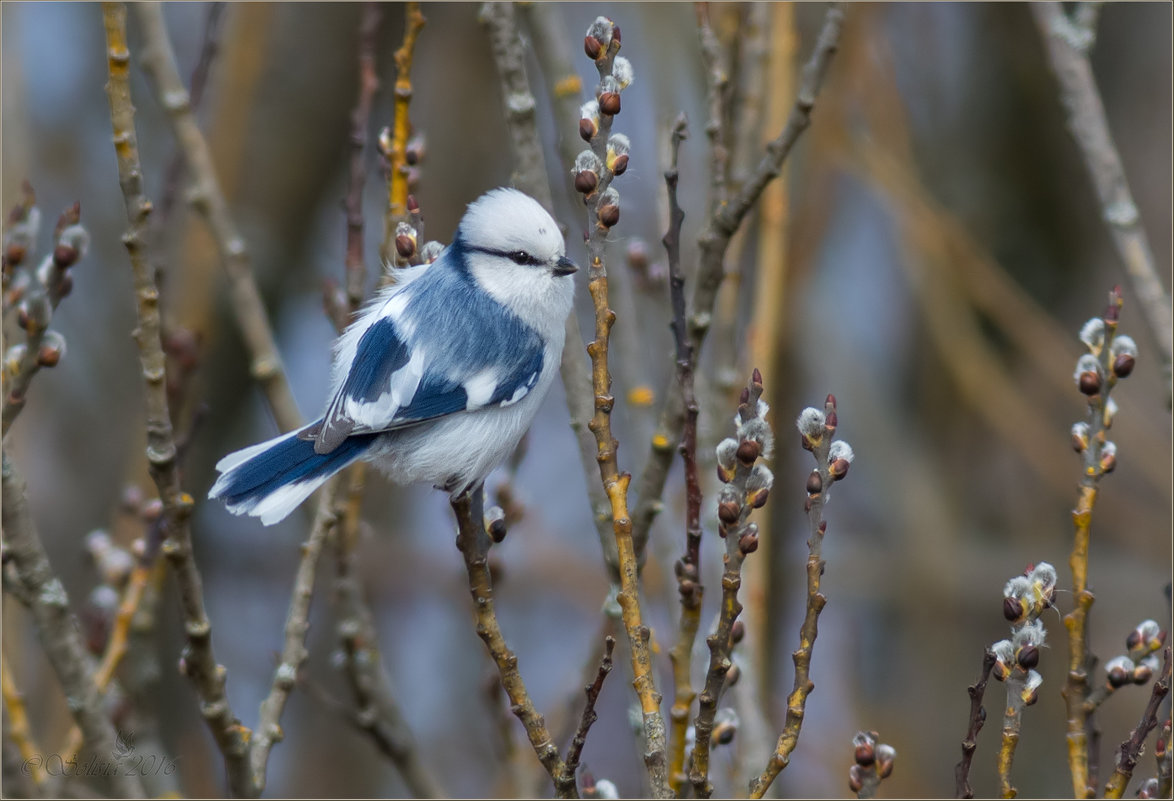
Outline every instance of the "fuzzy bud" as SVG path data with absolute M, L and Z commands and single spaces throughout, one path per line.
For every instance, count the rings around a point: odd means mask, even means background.
M 416 244 L 414 238 L 406 235 L 400 234 L 395 237 L 395 245 L 397 254 L 404 259 L 409 259 L 415 254 L 416 248 Z
M 1137 789 L 1136 794 L 1139 799 L 1153 799 L 1162 797 L 1158 778 L 1154 777 L 1150 777 L 1143 782 Z
M 746 533 L 742 534 L 738 541 L 738 545 L 739 549 L 743 555 L 749 555 L 758 549 L 759 541 L 757 526 L 752 523 L 747 529 Z
M 620 218 L 619 197 L 619 193 L 610 187 L 604 194 L 599 205 L 597 214 L 600 224 L 607 228 L 611 228 L 617 224 Z
M 613 21 L 604 16 L 598 16 L 589 27 L 586 35 L 595 39 L 600 43 L 601 48 L 605 48 L 611 43 L 613 36 L 618 39 L 618 30 Z
M 1038 701 L 1038 692 L 1043 680 L 1041 674 L 1034 670 L 1029 670 L 1028 675 L 1021 693 L 1021 698 L 1026 706 L 1030 706 Z
M 582 105 L 580 111 L 580 116 L 579 131 L 581 138 L 588 142 L 592 140 L 598 131 L 600 108 L 598 101 L 592 100 Z
M 1135 342 L 1130 336 L 1120 335 L 1115 338 L 1111 347 L 1110 356 L 1113 373 L 1121 379 L 1131 374 L 1135 366 L 1138 350 Z
M 716 449 L 716 459 L 719 470 L 719 477 L 721 477 L 723 470 L 730 472 L 730 479 L 723 478 L 723 483 L 728 483 L 733 476 L 733 472 L 736 466 L 735 461 L 739 449 L 739 445 L 738 441 L 732 438 L 726 438 L 719 443 Z
M 1167 636 L 1166 632 L 1162 630 L 1157 622 L 1151 619 L 1147 619 L 1138 625 L 1127 637 L 1126 644 L 1130 652 L 1138 652 L 1144 654 L 1148 654 L 1158 650 L 1165 643 Z
M 66 347 L 64 338 L 55 331 L 47 331 L 37 354 L 38 364 L 43 367 L 55 367 L 64 356 Z
M 1135 667 L 1130 678 L 1134 684 L 1143 685 L 1147 683 L 1152 678 L 1154 671 L 1153 667 L 1143 662 Z
M 444 246 L 434 240 L 432 240 L 425 243 L 420 249 L 420 257 L 424 264 L 430 264 L 436 260 L 444 250 Z
M 1088 446 L 1090 430 L 1088 423 L 1084 422 L 1078 422 L 1073 425 L 1071 429 L 1071 440 L 1074 451 L 1079 454 L 1084 452 Z
M 615 115 L 619 113 L 621 109 L 620 93 L 616 92 L 603 92 L 599 98 L 599 107 L 601 112 L 608 115 Z
M 612 74 L 621 90 L 625 89 L 634 81 L 634 71 L 631 62 L 627 59 L 621 56 L 617 56 L 613 62 Z
M 849 770 L 849 788 L 854 793 L 858 793 L 863 789 L 864 775 L 863 768 L 858 764 L 853 764 Z
M 750 466 L 758 459 L 761 450 L 758 442 L 751 440 L 745 440 L 738 445 L 737 452 L 737 458 L 743 465 Z
M 809 476 L 806 483 L 806 490 L 809 495 L 817 495 L 821 493 L 823 488 L 823 482 L 822 478 L 817 470 L 813 470 Z
M 1104 322 L 1102 318 L 1095 317 L 1088 320 L 1082 327 L 1079 336 L 1080 340 L 1086 345 L 1091 352 L 1096 353 L 1103 346 L 1104 338 Z
M 1109 660 L 1105 665 L 1107 683 L 1114 689 L 1119 689 L 1132 681 L 1132 676 L 1135 666 L 1134 662 L 1128 657 L 1122 655 Z
M 891 775 L 897 754 L 896 750 L 891 746 L 887 744 L 881 744 L 876 747 L 876 764 L 878 775 L 881 779 L 887 778 Z
M 499 506 L 493 506 L 485 511 L 485 527 L 491 539 L 494 543 L 501 543 L 504 539 L 508 531 L 504 510 Z
M 874 764 L 876 757 L 875 750 L 876 746 L 876 742 L 870 733 L 860 731 L 853 738 L 854 752 L 854 756 L 856 764 L 867 767 Z
M 1017 598 L 1011 597 L 1005 597 L 1003 604 L 1003 612 L 1005 619 L 1012 623 L 1018 623 L 1025 619 L 1026 608 L 1022 601 Z
M 797 420 L 796 425 L 801 434 L 813 442 L 818 442 L 824 432 L 825 417 L 824 413 L 813 407 L 807 407 L 802 411 Z
M 1078 360 L 1074 375 L 1074 379 L 1080 391 L 1087 396 L 1094 396 L 1099 393 L 1103 382 L 1100 365 L 1096 358 L 1090 354 L 1085 354 Z
M 1115 469 L 1117 460 L 1116 453 L 1117 449 L 1115 443 L 1108 441 L 1103 445 L 1099 463 L 1102 473 L 1111 473 Z
M 584 40 L 584 50 L 588 58 L 596 61 L 603 52 L 603 45 L 598 39 L 588 34 Z

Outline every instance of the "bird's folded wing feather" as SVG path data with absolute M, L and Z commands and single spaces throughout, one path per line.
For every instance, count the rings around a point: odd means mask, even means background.
M 519 321 L 493 340 L 472 341 L 469 337 L 430 337 L 427 345 L 401 333 L 416 330 L 416 326 L 397 315 L 382 316 L 366 329 L 359 340 L 345 379 L 333 398 L 320 425 L 306 430 L 301 436 L 315 440 L 315 451 L 328 454 L 352 434 L 390 431 L 459 412 L 515 403 L 523 398 L 536 385 L 544 362 L 544 348 L 538 336 Z

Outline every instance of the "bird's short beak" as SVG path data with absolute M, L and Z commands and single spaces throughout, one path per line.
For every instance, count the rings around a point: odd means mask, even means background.
M 557 261 L 552 270 L 553 274 L 557 276 L 564 276 L 572 274 L 576 272 L 578 268 L 571 260 L 562 255 Z

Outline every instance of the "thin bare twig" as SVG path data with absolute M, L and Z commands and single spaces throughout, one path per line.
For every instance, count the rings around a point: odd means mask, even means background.
M 612 655 L 616 641 L 614 637 L 606 636 L 604 643 L 604 652 L 594 681 L 585 687 L 586 701 L 581 718 L 568 750 L 563 771 L 556 779 L 556 785 L 560 797 L 574 797 L 576 786 L 576 774 L 587 735 L 598 716 L 595 707 L 604 681 L 611 671 L 613 666 Z
M 696 695 L 691 682 L 693 648 L 699 626 L 704 587 L 700 582 L 700 548 L 702 532 L 700 521 L 701 493 L 696 461 L 698 408 L 693 387 L 694 353 L 687 336 L 684 279 L 680 258 L 680 238 L 684 215 L 677 198 L 679 144 L 687 137 L 686 117 L 682 114 L 677 117 L 671 136 L 671 166 L 664 174 L 670 206 L 670 222 L 662 241 L 667 254 L 673 331 L 676 345 L 676 376 L 681 388 L 687 412 L 680 448 L 684 464 L 686 485 L 686 539 L 684 556 L 675 564 L 681 608 L 677 640 L 670 652 L 674 679 L 674 701 L 670 711 L 670 730 L 668 748 L 670 789 L 679 796 L 688 778 L 685 768 L 685 754 L 689 715 Z
M 66 591 L 51 566 L 29 509 L 25 481 L 5 451 L 2 457 L 2 500 L 0 505 L 6 557 L 14 564 L 22 585 L 28 590 L 31 601 L 30 607 L 42 647 L 68 701 L 71 714 L 82 732 L 86 747 L 101 760 L 115 760 L 117 735 L 113 724 L 103 709 L 80 633 L 70 609 Z M 121 797 L 143 797 L 145 792 L 138 774 L 117 766 L 109 775 L 111 789 Z
M 28 775 L 33 784 L 38 787 L 43 783 L 45 776 L 43 761 L 40 757 L 40 751 L 33 739 L 24 700 L 12 675 L 10 664 L 5 653 L 0 653 L 0 683 L 2 690 L 4 708 L 7 713 L 9 726 L 5 730 L 5 739 L 16 745 L 22 760 L 21 773 Z
M 1171 648 L 1164 649 L 1162 673 L 1153 686 L 1150 698 L 1138 725 L 1121 745 L 1114 772 L 1105 789 L 1105 798 L 1121 798 L 1132 776 L 1133 771 L 1142 753 L 1144 742 L 1148 735 L 1158 724 L 1158 712 L 1162 701 L 1170 693 L 1171 679 Z
M 1171 366 L 1173 330 L 1170 293 L 1163 287 L 1139 212 L 1130 190 L 1117 148 L 1113 140 L 1087 52 L 1092 37 L 1080 33 L 1091 29 L 1087 12 L 1077 28 L 1059 4 L 1032 3 L 1031 10 L 1045 43 L 1050 65 L 1060 84 L 1062 103 L 1067 111 L 1069 127 L 1080 149 L 1101 205 L 1102 214 L 1160 351 L 1169 407 L 1171 400 Z
M 712 319 L 717 292 L 722 280 L 724 256 L 729 243 L 767 184 L 779 174 L 783 163 L 801 134 L 810 125 L 811 113 L 822 82 L 837 48 L 845 12 L 842 4 L 834 3 L 829 6 L 816 46 L 804 69 L 796 103 L 781 133 L 767 145 L 766 153 L 751 175 L 718 213 L 711 216 L 699 240 L 701 258 L 693 294 L 689 322 L 690 338 L 695 350 L 699 354 Z M 672 452 L 671 442 L 677 442 L 684 423 L 685 407 L 679 390 L 671 387 L 666 394 L 648 462 L 638 481 L 638 503 L 633 514 L 633 538 L 639 554 L 643 552 L 653 519 L 659 510 Z
M 233 219 L 216 174 L 207 142 L 192 113 L 190 97 L 179 75 L 160 6 L 156 3 L 135 3 L 134 7 L 142 29 L 144 44 L 142 63 L 145 72 L 151 77 L 157 100 L 166 112 L 193 184 L 188 196 L 193 206 L 205 219 L 214 238 L 229 279 L 231 301 L 250 359 L 251 376 L 259 383 L 281 431 L 296 429 L 302 422 L 279 355 L 267 314 L 253 275 L 246 243 Z
M 969 783 L 969 772 L 976 747 L 976 739 L 985 722 L 986 713 L 982 703 L 987 683 L 996 659 L 994 652 L 989 647 L 985 649 L 979 681 L 967 688 L 971 701 L 971 707 L 967 732 L 962 744 L 963 757 L 955 767 L 956 790 L 955 798 L 973 798 L 973 791 Z
M 351 115 L 349 186 L 345 201 L 347 227 L 345 286 L 349 311 L 353 314 L 363 302 L 367 269 L 363 251 L 363 233 L 364 225 L 362 202 L 366 171 L 365 159 L 370 113 L 374 97 L 379 87 L 375 64 L 376 37 L 381 17 L 378 3 L 368 2 L 362 6 L 358 38 L 358 55 L 359 89 L 357 101 Z

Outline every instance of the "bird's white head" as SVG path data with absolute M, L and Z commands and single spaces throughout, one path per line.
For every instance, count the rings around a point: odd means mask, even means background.
M 458 234 L 469 268 L 475 279 L 490 295 L 530 323 L 543 330 L 561 326 L 570 309 L 573 292 L 572 274 L 578 269 L 566 256 L 565 242 L 556 222 L 536 200 L 515 189 L 499 188 L 489 192 L 470 204 L 459 225 Z

